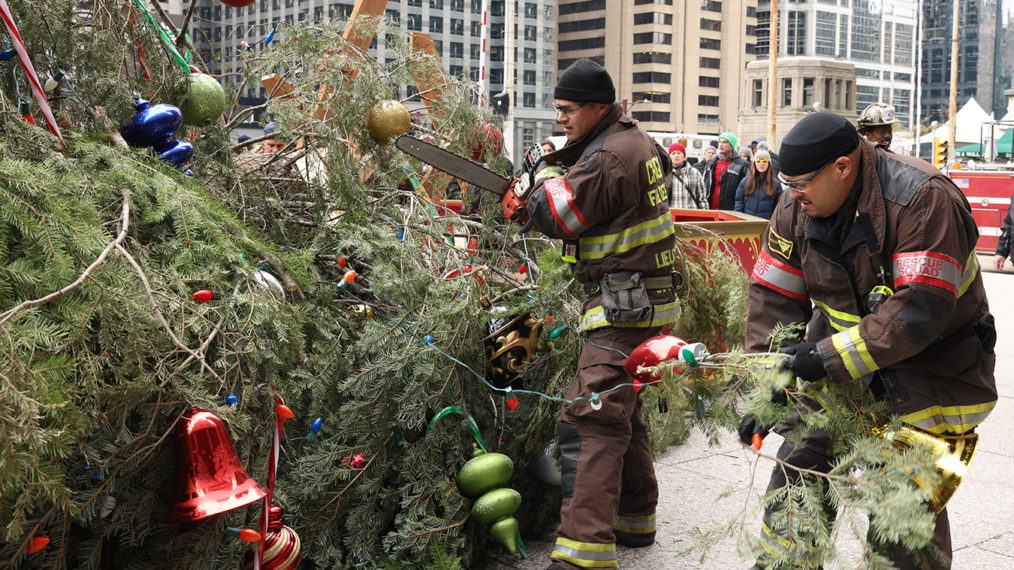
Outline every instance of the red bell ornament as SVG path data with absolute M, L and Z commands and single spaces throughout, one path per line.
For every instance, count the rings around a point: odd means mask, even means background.
M 228 6 L 236 8 L 240 8 L 248 6 L 254 3 L 255 0 L 220 0 Z
M 195 407 L 183 415 L 177 424 L 177 501 L 171 508 L 168 518 L 169 522 L 186 522 L 195 521 L 246 505 L 266 496 L 267 491 L 248 476 L 237 455 L 223 420 L 213 412 L 200 410 Z
M 685 341 L 673 336 L 664 335 L 649 338 L 632 351 L 623 366 L 629 376 L 646 383 L 655 381 L 652 375 L 638 371 L 638 367 L 653 367 L 667 360 L 678 359 L 680 348 L 686 345 Z

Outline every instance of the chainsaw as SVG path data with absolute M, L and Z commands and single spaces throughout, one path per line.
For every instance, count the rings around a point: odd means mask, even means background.
M 396 146 L 404 152 L 446 173 L 499 196 L 504 216 L 512 221 L 521 224 L 524 231 L 530 227 L 530 218 L 526 203 L 527 195 L 531 188 L 536 166 L 541 162 L 542 152 L 541 145 L 535 144 L 525 152 L 522 170 L 518 177 L 508 178 L 500 175 L 477 163 L 438 146 L 409 135 L 400 135 L 396 141 Z

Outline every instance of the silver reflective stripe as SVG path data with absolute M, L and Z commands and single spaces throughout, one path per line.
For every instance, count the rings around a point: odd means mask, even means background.
M 615 567 L 617 563 L 615 544 L 611 543 L 606 544 L 584 543 L 564 538 L 558 537 L 553 551 L 552 558 L 565 560 L 579 566 L 592 568 Z
M 962 434 L 973 428 L 987 417 L 995 406 L 996 401 L 981 404 L 946 406 L 947 407 L 935 406 L 905 415 L 901 418 L 904 422 L 935 434 Z
M 555 220 L 568 235 L 575 237 L 592 227 L 584 222 L 583 218 L 572 202 L 572 194 L 568 183 L 565 178 L 558 177 L 547 180 L 544 187 L 550 200 L 550 204 Z
M 587 311 L 582 317 L 578 327 L 578 333 L 606 326 L 612 326 L 628 328 L 642 328 L 670 324 L 676 321 L 680 312 L 680 303 L 677 299 L 672 302 L 657 305 L 653 305 L 653 313 L 651 319 L 630 323 L 611 323 L 607 320 L 602 307 L 598 306 Z
M 976 254 L 973 248 L 968 260 L 966 260 L 965 268 L 961 276 L 962 281 L 957 293 L 959 298 L 964 295 L 976 276 L 979 272 L 979 265 Z
M 663 276 L 643 276 L 642 281 L 646 289 L 653 290 L 673 288 L 673 280 L 672 275 L 665 275 Z
M 674 234 L 674 227 L 671 215 L 668 211 L 655 219 L 638 224 L 619 233 L 592 237 L 581 237 L 580 246 L 582 259 L 602 259 L 609 255 L 628 251 L 638 246 L 658 242 Z
M 861 338 L 858 325 L 835 334 L 831 337 L 833 346 L 841 357 L 846 368 L 853 379 L 862 377 L 875 371 L 880 368 L 869 353 L 865 341 Z
M 761 284 L 788 297 L 800 300 L 807 300 L 808 296 L 802 270 L 798 269 L 774 259 L 766 250 L 762 250 L 753 268 L 752 278 Z
M 942 288 L 957 294 L 962 278 L 962 269 L 954 259 L 946 255 L 931 251 L 897 253 L 893 257 L 893 271 L 895 278 L 895 288 L 907 283 L 915 282 Z
M 622 531 L 630 533 L 651 533 L 656 531 L 656 518 L 654 514 L 649 516 L 637 517 L 629 517 L 619 516 L 617 521 L 616 528 Z

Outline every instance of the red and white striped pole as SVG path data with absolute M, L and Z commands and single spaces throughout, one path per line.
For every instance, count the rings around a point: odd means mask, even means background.
M 480 26 L 481 30 L 481 46 L 479 68 L 479 77 L 477 83 L 478 99 L 480 108 L 485 106 L 487 89 L 486 87 L 487 71 L 487 65 L 489 37 L 489 24 L 488 20 L 489 6 L 489 0 L 483 0 Z

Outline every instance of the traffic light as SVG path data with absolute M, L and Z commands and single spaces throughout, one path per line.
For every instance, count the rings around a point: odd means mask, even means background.
M 947 140 L 934 139 L 934 144 L 932 160 L 934 166 L 942 169 L 946 167 L 948 151 L 947 146 Z

